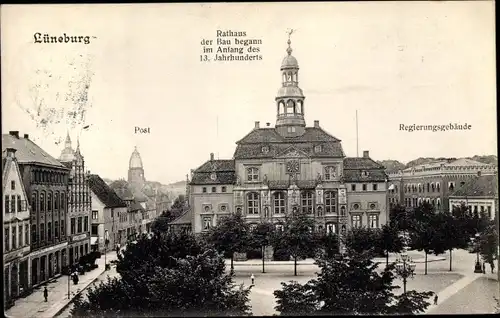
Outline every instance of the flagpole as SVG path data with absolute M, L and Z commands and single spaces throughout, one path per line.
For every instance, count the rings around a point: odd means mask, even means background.
M 218 116 L 216 116 L 216 141 L 217 155 L 217 159 L 221 159 L 219 158 L 218 143 Z
M 356 153 L 358 158 L 359 156 L 359 145 L 358 128 L 358 113 L 356 109 Z

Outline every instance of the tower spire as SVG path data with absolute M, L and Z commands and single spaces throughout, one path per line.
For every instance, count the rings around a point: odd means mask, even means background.
M 69 134 L 69 130 L 67 130 L 67 134 L 65 142 L 65 147 L 70 148 L 71 148 L 71 139 Z
M 292 51 L 291 44 L 291 34 L 293 33 L 294 29 L 290 29 L 287 33 L 288 33 L 288 40 L 287 42 L 288 46 L 287 50 L 286 50 L 289 56 L 290 56 L 293 50 Z

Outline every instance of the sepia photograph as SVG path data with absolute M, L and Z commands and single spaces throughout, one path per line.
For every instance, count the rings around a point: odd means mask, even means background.
M 13 318 L 287 316 L 492 314 L 500 312 L 495 1 L 392 1 L 76 4 L 7 4 L 0 6 L 3 209 L 3 315 Z

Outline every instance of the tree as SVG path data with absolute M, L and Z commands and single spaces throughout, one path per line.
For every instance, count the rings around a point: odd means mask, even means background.
M 231 256 L 231 270 L 234 270 L 234 252 L 243 252 L 248 245 L 249 239 L 249 226 L 239 212 L 225 217 L 220 218 L 219 222 L 216 227 L 213 227 L 208 234 L 208 241 L 216 248 L 220 251 L 229 253 Z
M 175 266 L 168 268 L 157 266 L 139 269 L 135 275 L 121 278 L 113 278 L 95 287 L 90 287 L 88 291 L 88 300 L 84 300 L 82 296 L 75 300 L 75 304 L 71 314 L 78 317 L 87 316 L 105 316 L 124 317 L 136 316 L 143 317 L 166 316 L 234 316 L 249 315 L 248 295 L 251 289 L 244 289 L 242 285 L 237 289 L 232 280 L 232 275 L 225 274 L 225 261 L 215 250 L 209 249 L 200 254 L 183 258 L 174 258 Z
M 378 241 L 379 243 L 381 235 L 381 230 L 364 227 L 358 227 L 349 229 L 344 238 L 344 244 L 349 251 L 349 249 L 359 253 L 370 251 L 373 257 L 374 256 L 380 253 Z
M 268 222 L 263 222 L 258 224 L 254 230 L 250 232 L 250 240 L 249 246 L 256 248 L 262 248 L 262 273 L 265 273 L 265 248 L 271 245 L 272 236 L 276 227 L 272 223 Z
M 325 257 L 319 258 L 316 262 L 320 268 L 320 272 L 316 278 L 303 285 L 296 282 L 282 283 L 282 289 L 274 292 L 277 299 L 277 304 L 275 308 L 282 315 L 337 315 L 370 314 L 374 315 L 408 313 L 414 314 L 423 312 L 431 304 L 426 301 L 434 293 L 430 292 L 419 292 L 411 291 L 398 296 L 392 292 L 399 287 L 392 284 L 395 277 L 393 263 L 380 273 L 376 270 L 378 265 L 371 260 L 372 254 L 367 252 L 359 253 L 349 250 L 347 256 L 339 259 Z
M 279 223 L 283 226 L 283 231 L 277 233 L 273 239 L 275 246 L 278 245 L 287 250 L 290 255 L 294 258 L 294 275 L 297 276 L 297 261 L 299 257 L 307 257 L 316 251 L 317 245 L 317 241 L 313 233 L 315 224 L 313 219 L 305 213 L 301 211 L 297 211 L 285 217 L 285 220 Z
M 397 253 L 403 250 L 404 246 L 403 240 L 399 234 L 399 230 L 397 226 L 393 223 L 383 224 L 378 240 L 376 244 L 378 250 L 384 251 L 386 258 L 386 266 L 390 265 L 389 264 L 389 253 Z
M 185 203 L 185 197 L 181 193 L 174 201 L 174 202 L 170 208 L 162 212 L 153 222 L 151 228 L 153 233 L 158 233 L 167 232 L 170 227 L 170 222 L 171 222 L 180 216 L 186 211 L 187 207 Z
M 499 238 L 496 230 L 496 226 L 494 224 L 490 224 L 480 235 L 479 242 L 479 251 L 484 261 L 494 268 L 494 263 L 498 256 L 498 242 Z
M 330 232 L 328 233 L 323 232 L 321 233 L 317 233 L 317 237 L 318 245 L 319 248 L 323 249 L 324 254 L 328 257 L 333 257 L 339 254 L 340 247 L 339 236 L 335 233 Z

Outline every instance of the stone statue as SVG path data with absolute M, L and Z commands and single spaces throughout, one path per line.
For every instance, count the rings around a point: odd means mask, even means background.
M 322 176 L 320 172 L 318 172 L 317 175 L 317 180 L 320 184 L 322 181 Z
M 239 175 L 238 175 L 236 179 L 236 184 L 237 186 L 241 186 L 241 179 Z
M 268 184 L 268 181 L 267 174 L 264 174 L 263 181 L 264 184 Z

